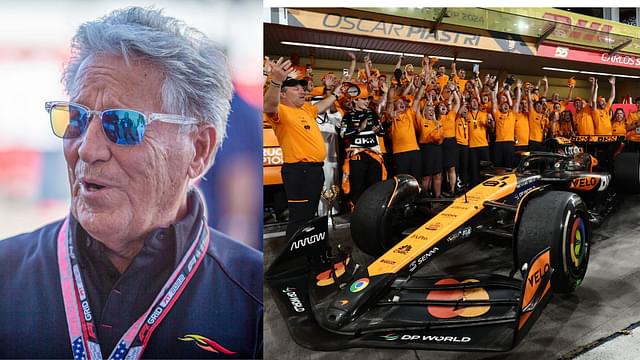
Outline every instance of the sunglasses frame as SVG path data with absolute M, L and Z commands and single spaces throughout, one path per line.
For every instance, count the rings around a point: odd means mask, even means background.
M 147 113 L 132 109 L 120 108 L 106 109 L 101 111 L 97 110 L 93 110 L 84 105 L 68 101 L 47 101 L 45 104 L 45 109 L 49 115 L 49 121 L 55 136 L 65 140 L 64 136 L 58 136 L 53 128 L 53 123 L 51 117 L 51 111 L 56 105 L 76 106 L 86 111 L 88 117 L 87 126 L 96 114 L 102 123 L 102 116 L 105 112 L 112 111 L 127 111 L 136 113 L 142 115 L 146 129 L 149 124 L 155 121 L 181 125 L 196 124 L 201 122 L 195 118 L 181 115 L 160 113 Z M 143 136 L 138 144 L 119 144 L 109 139 L 114 144 L 122 146 L 134 146 L 140 144 L 144 136 Z M 77 137 L 71 137 L 65 139 L 71 139 L 82 137 L 83 133 Z M 100 124 L 104 134 L 105 131 L 104 125 Z

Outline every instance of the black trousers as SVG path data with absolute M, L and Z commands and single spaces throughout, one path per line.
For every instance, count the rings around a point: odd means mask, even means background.
M 422 173 L 422 169 L 420 152 L 419 150 L 414 150 L 412 151 L 402 152 L 393 155 L 393 159 L 395 168 L 395 175 L 403 174 L 407 174 L 412 175 L 416 180 L 420 181 Z
M 546 147 L 544 146 L 542 142 L 539 142 L 530 140 L 529 143 L 529 151 L 548 151 Z
M 350 175 L 349 173 L 350 190 L 349 197 L 352 203 L 355 205 L 361 194 L 370 186 L 382 180 L 382 164 L 364 152 L 361 152 L 349 160 L 349 165 Z
M 458 157 L 456 166 L 457 172 L 457 176 L 459 180 L 459 186 L 468 185 L 470 180 L 469 175 L 469 149 L 467 145 L 456 144 L 458 148 Z
M 514 154 L 514 141 L 495 142 L 493 149 L 494 155 L 494 165 L 498 167 L 512 167 Z
M 490 161 L 489 149 L 488 145 L 483 147 L 479 147 L 469 148 L 469 156 L 470 178 L 470 185 L 474 186 L 480 183 L 480 161 Z
M 286 231 L 286 236 L 287 240 L 305 223 L 309 220 L 315 217 L 318 207 L 324 182 L 324 175 L 322 163 L 285 163 L 282 167 L 281 171 L 289 209 L 289 222 Z

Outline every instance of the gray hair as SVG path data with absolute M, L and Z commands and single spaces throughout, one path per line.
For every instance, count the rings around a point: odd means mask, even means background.
M 106 54 L 122 56 L 127 64 L 130 57 L 148 60 L 162 67 L 165 73 L 165 78 L 162 89 L 163 112 L 178 114 L 191 117 L 213 124 L 216 130 L 216 143 L 218 147 L 224 140 L 233 87 L 230 77 L 227 59 L 224 53 L 202 33 L 174 18 L 163 15 L 161 10 L 150 8 L 130 7 L 117 10 L 100 19 L 82 24 L 73 39 L 71 46 L 71 58 L 64 70 L 63 83 L 68 94 L 72 95 L 77 87 L 76 78 L 79 67 L 86 58 L 94 54 Z

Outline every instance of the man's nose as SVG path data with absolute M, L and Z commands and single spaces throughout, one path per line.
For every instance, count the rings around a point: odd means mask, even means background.
M 92 163 L 96 161 L 105 161 L 109 159 L 110 155 L 110 141 L 107 139 L 103 129 L 101 121 L 97 114 L 91 114 L 88 123 L 84 136 L 80 139 L 81 143 L 78 149 L 79 158 L 86 163 Z

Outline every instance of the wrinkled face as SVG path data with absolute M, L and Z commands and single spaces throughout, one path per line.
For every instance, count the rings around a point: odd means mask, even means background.
M 142 143 L 134 146 L 124 146 L 115 144 L 106 137 L 100 119 L 94 115 L 90 120 L 85 134 L 78 138 L 64 140 L 63 144 L 71 191 L 71 212 L 90 235 L 112 249 L 145 236 L 155 228 L 169 225 L 176 219 L 178 208 L 186 202 L 186 191 L 190 177 L 190 168 L 195 155 L 194 136 L 177 125 L 155 121 L 147 126 Z M 70 100 L 96 110 L 120 108 L 137 110 L 144 113 L 164 113 L 161 97 L 164 74 L 163 70 L 154 64 L 133 59 L 128 67 L 120 57 L 103 55 L 88 57 L 81 65 L 75 79 L 77 86 Z
M 577 111 L 581 111 L 583 109 L 583 105 L 582 101 L 578 101 L 580 100 L 574 102 L 574 105 Z
M 300 107 L 304 105 L 306 93 L 306 89 L 301 86 L 303 85 L 297 85 L 291 86 L 286 87 L 281 91 L 280 96 L 280 100 L 283 104 L 296 107 Z

